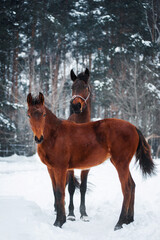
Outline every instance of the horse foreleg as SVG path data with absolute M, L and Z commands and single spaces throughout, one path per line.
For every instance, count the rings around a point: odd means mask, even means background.
M 67 219 L 73 221 L 75 221 L 74 209 L 73 198 L 75 190 L 74 176 L 74 172 L 73 170 L 68 172 L 69 175 L 68 188 L 69 193 L 70 197 L 69 209 L 69 213 Z
M 88 216 L 86 212 L 85 199 L 86 192 L 87 188 L 87 181 L 89 170 L 85 170 L 81 171 L 81 183 L 80 187 L 81 199 L 80 207 L 81 219 L 84 221 L 89 221 Z
M 54 207 L 55 213 L 57 211 L 57 207 L 56 192 L 56 185 L 54 173 L 53 169 L 47 167 L 49 174 L 51 179 L 52 185 L 54 196 Z
M 60 227 L 66 222 L 65 208 L 64 204 L 65 205 L 64 201 L 65 197 L 65 191 L 66 179 L 66 175 L 67 171 L 62 169 L 54 169 L 54 173 L 56 185 L 55 193 L 56 197 L 57 213 L 56 219 L 54 225 Z

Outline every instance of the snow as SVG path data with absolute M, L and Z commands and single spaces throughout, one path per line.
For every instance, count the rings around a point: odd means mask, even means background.
M 146 85 L 149 91 L 155 93 L 157 98 L 160 99 L 160 90 L 159 90 L 151 83 L 150 83 L 146 84 Z
M 47 16 L 49 20 L 53 23 L 55 22 L 55 17 L 51 15 L 49 15 Z
M 95 88 L 97 89 L 98 88 L 102 90 L 103 85 L 104 87 L 104 82 L 100 82 L 99 80 L 95 80 L 94 83 Z
M 0 127 L 4 127 L 3 126 L 4 123 L 5 126 L 6 125 L 7 128 L 11 128 L 10 127 L 14 129 L 16 129 L 16 127 L 14 123 L 10 123 L 9 119 L 6 119 L 4 115 L 0 113 L 0 121 L 1 122 L 2 122 L 3 123 L 2 125 L 1 123 L 0 124 Z
M 73 8 L 70 14 L 69 12 L 70 15 L 74 17 L 77 16 L 78 17 L 83 16 L 84 17 L 88 15 L 87 13 L 78 11 L 74 9 Z
M 135 213 L 135 221 L 128 225 L 124 225 L 122 230 L 115 231 L 113 230 L 120 213 L 122 202 L 122 196 L 120 184 L 117 173 L 110 161 L 107 161 L 103 164 L 90 170 L 89 177 L 89 190 L 86 198 L 87 212 L 90 218 L 90 222 L 84 222 L 80 220 L 79 207 L 79 200 L 80 198 L 79 191 L 76 192 L 74 199 L 75 207 L 76 221 L 72 222 L 68 221 L 63 225 L 62 229 L 54 227 L 55 215 L 53 209 L 53 198 L 51 182 L 45 165 L 41 163 L 37 154 L 29 158 L 15 155 L 7 158 L 0 158 L 0 235 L 2 240 L 49 240 L 53 239 L 58 240 L 95 240 L 100 239 L 133 240 L 137 239 L 146 240 L 159 240 L 160 232 L 160 219 L 159 215 L 160 211 L 160 190 L 159 186 L 160 178 L 159 174 L 160 170 L 159 159 L 155 160 L 157 167 L 157 175 L 144 180 L 139 169 L 135 164 L 133 159 L 130 167 L 133 178 L 136 184 Z M 68 193 L 66 188 L 66 214 L 68 211 Z M 76 175 L 79 175 L 80 171 L 76 171 Z
M 124 51 L 124 48 L 122 47 L 116 47 L 115 50 L 115 52 L 119 53 Z
M 150 47 L 152 45 L 151 41 L 148 41 L 142 40 L 142 43 L 147 46 Z

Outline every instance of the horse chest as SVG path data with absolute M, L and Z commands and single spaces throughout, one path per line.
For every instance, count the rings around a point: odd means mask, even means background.
M 57 150 L 56 142 L 56 144 L 53 146 L 48 144 L 48 146 L 44 145 L 38 146 L 38 154 L 42 162 L 50 168 L 59 168 L 63 167 L 67 168 L 68 162 L 65 156 L 61 157 L 63 149 L 59 148 L 58 149 L 60 150 Z
M 49 148 L 48 151 L 41 146 L 38 146 L 38 150 L 37 148 L 38 154 L 42 162 L 43 163 L 49 167 L 54 167 L 54 161 L 53 154 L 51 159 L 50 154 Z

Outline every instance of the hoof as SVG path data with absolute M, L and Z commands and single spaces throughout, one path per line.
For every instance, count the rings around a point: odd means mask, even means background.
M 66 221 L 66 219 L 65 219 L 61 221 L 60 220 L 56 220 L 54 224 L 54 226 L 59 227 L 61 228 L 62 226 Z
M 89 222 L 89 217 L 87 216 L 81 216 L 80 219 L 85 222 Z
M 61 228 L 63 224 L 62 225 L 60 221 L 55 221 L 54 226 L 56 227 L 60 227 Z
M 116 224 L 115 228 L 114 226 L 114 231 L 119 230 L 123 228 L 122 225 L 118 224 Z
M 127 219 L 126 223 L 127 225 L 133 222 L 134 221 L 133 217 L 131 217 Z
M 68 217 L 67 215 L 67 220 L 74 221 L 76 220 L 75 216 L 73 216 L 69 215 Z

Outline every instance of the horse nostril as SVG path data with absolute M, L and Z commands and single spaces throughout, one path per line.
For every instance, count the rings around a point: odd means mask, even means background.
M 38 139 L 37 136 L 35 136 L 35 140 L 37 143 Z
M 81 108 L 81 103 L 76 103 L 78 104 L 72 104 L 73 111 L 75 112 L 79 112 Z
M 41 136 L 39 140 L 37 136 L 35 136 L 35 142 L 39 144 L 40 143 L 42 143 L 43 139 L 44 139 L 42 135 Z
M 79 109 L 81 108 L 81 103 L 79 103 L 77 104 Z

